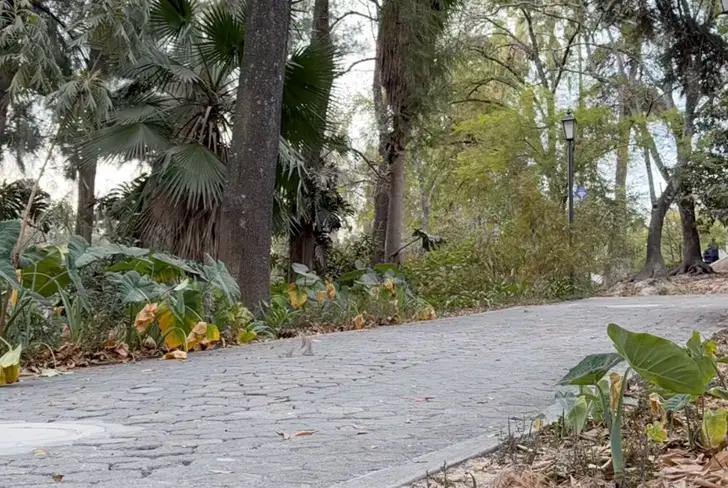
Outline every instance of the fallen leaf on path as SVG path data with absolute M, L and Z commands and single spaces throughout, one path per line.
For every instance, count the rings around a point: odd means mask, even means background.
M 32 451 L 33 456 L 37 458 L 45 458 L 49 455 L 47 449 L 37 448 Z
M 38 376 L 43 377 L 54 377 L 63 374 L 70 374 L 70 372 L 67 372 L 63 373 L 57 370 L 58 369 L 48 368 L 40 368 L 40 372 L 39 372 Z
M 185 351 L 177 350 L 176 350 L 166 353 L 163 357 L 164 360 L 186 360 L 187 358 L 187 354 Z
M 284 440 L 290 440 L 297 437 L 309 436 L 313 435 L 316 431 L 312 431 L 308 430 L 309 431 L 299 431 L 291 433 L 279 432 L 278 431 L 278 435 L 282 436 Z
M 55 482 L 62 482 L 64 478 L 64 475 L 62 474 L 54 474 L 53 473 L 52 478 Z

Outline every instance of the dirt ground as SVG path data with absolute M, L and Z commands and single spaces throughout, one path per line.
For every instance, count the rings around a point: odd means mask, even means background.
M 652 279 L 634 282 L 622 282 L 613 286 L 604 293 L 605 296 L 668 295 L 693 295 L 716 294 L 728 294 L 728 261 L 720 262 L 713 266 L 717 273 L 706 275 L 691 276 L 685 275 L 677 276 L 661 279 Z

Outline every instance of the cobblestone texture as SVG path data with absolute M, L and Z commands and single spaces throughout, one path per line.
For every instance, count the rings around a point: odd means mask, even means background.
M 473 437 L 503 432 L 509 417 L 535 414 L 552 403 L 555 381 L 584 354 L 610 350 L 604 327 L 611 322 L 684 341 L 694 327 L 707 334 L 715 330 L 728 310 L 728 296 L 683 297 L 673 296 L 601 299 L 513 309 L 417 324 L 315 337 L 313 356 L 287 355 L 299 341 L 281 341 L 191 355 L 188 362 L 154 361 L 81 370 L 63 377 L 26 380 L 15 387 L 0 389 L 0 420 L 38 422 L 101 422 L 133 427 L 108 437 L 88 438 L 69 446 L 48 447 L 48 457 L 39 458 L 30 453 L 0 456 L 0 487 L 188 487 L 283 488 L 326 487 L 375 471 L 402 464 L 411 459 Z M 284 440 L 279 433 L 313 430 L 313 435 Z M 53 481 L 53 474 L 65 475 L 62 484 Z

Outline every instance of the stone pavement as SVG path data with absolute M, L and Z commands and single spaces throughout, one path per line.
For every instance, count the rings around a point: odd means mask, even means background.
M 495 312 L 409 325 L 315 337 L 312 357 L 288 352 L 301 341 L 279 341 L 191 355 L 187 362 L 149 360 L 131 364 L 77 370 L 73 374 L 54 378 L 28 379 L 13 387 L 0 389 L 0 422 L 104 423 L 116 426 L 104 435 L 85 438 L 69 446 L 46 446 L 47 457 L 28 452 L 0 455 L 0 487 L 101 487 L 296 488 L 333 486 L 387 488 L 448 459 L 472 455 L 494 443 L 507 426 L 509 417 L 535 415 L 553 402 L 554 383 L 585 354 L 610 350 L 605 327 L 610 322 L 684 341 L 694 327 L 707 335 L 717 329 L 728 310 L 728 296 L 672 297 L 601 298 L 553 305 L 514 308 Z M 316 431 L 311 435 L 286 439 L 278 433 Z M 62 483 L 52 480 L 57 474 L 64 475 Z

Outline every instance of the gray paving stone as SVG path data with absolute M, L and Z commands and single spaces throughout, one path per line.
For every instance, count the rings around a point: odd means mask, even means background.
M 62 377 L 25 380 L 15 387 L 0 389 L 0 410 L 4 422 L 98 421 L 136 427 L 109 437 L 85 438 L 74 445 L 48 447 L 49 457 L 40 459 L 28 453 L 0 457 L 0 488 L 27 486 L 39 487 L 210 488 L 316 488 L 333 487 L 387 488 L 446 460 L 474 453 L 497 442 L 498 434 L 506 430 L 510 417 L 533 416 L 552 403 L 555 382 L 585 354 L 610 350 L 605 331 L 608 321 L 684 341 L 695 327 L 708 335 L 726 319 L 728 296 L 642 297 L 623 299 L 597 299 L 535 307 L 522 307 L 471 316 L 357 332 L 314 337 L 314 356 L 285 357 L 295 342 L 282 341 L 190 355 L 189 362 L 152 361 L 80 370 Z M 280 433 L 314 430 L 315 434 L 284 440 Z M 51 474 L 64 474 L 63 483 L 54 482 Z

